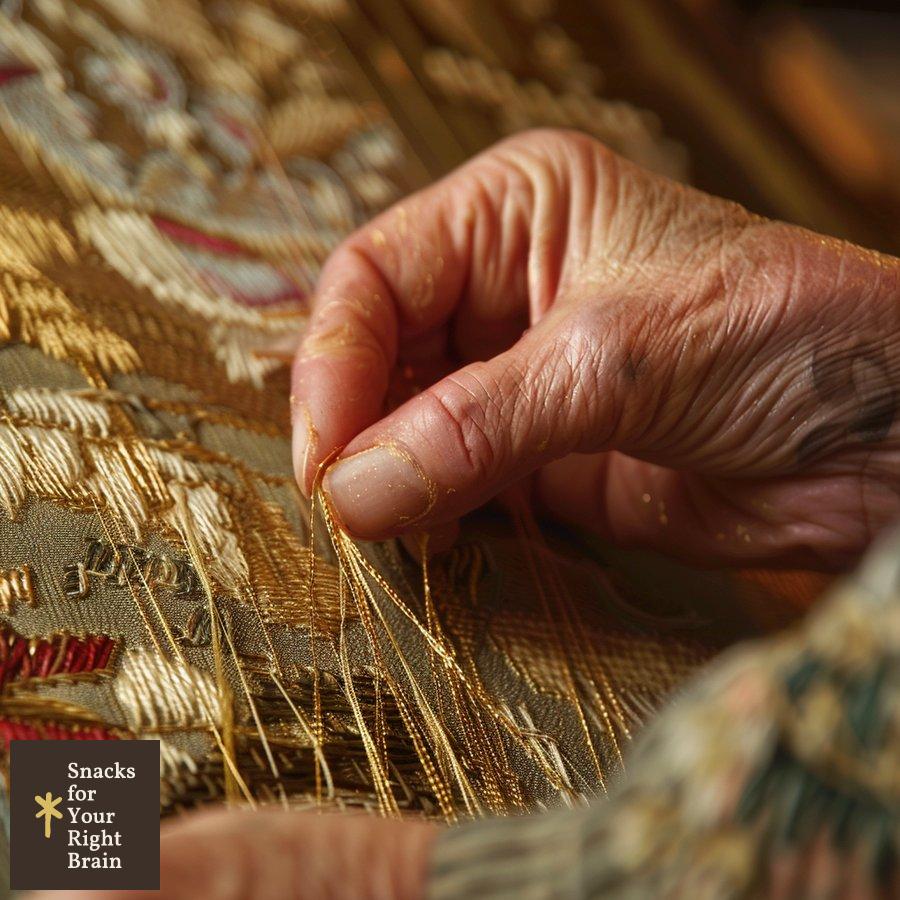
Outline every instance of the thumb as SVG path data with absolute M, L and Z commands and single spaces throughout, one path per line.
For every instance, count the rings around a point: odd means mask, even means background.
M 382 539 L 409 529 L 441 524 L 468 512 L 539 466 L 579 447 L 584 435 L 590 433 L 592 444 L 603 440 L 596 426 L 604 417 L 595 400 L 599 393 L 583 384 L 572 361 L 579 358 L 577 343 L 552 325 L 549 316 L 523 336 L 511 349 L 485 362 L 474 363 L 444 378 L 359 435 L 327 472 L 322 485 L 346 531 L 361 539 Z

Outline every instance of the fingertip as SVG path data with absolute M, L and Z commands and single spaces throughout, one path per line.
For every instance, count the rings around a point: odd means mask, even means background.
M 303 356 L 301 352 L 294 364 L 292 405 L 292 461 L 295 478 L 302 493 L 309 500 L 321 464 L 380 418 L 388 387 L 388 369 L 383 357 L 377 357 L 363 347 L 352 345 L 343 351 Z
M 317 455 L 319 435 L 306 404 L 292 397 L 292 460 L 295 479 L 302 494 L 308 500 L 311 495 L 313 482 L 319 461 Z

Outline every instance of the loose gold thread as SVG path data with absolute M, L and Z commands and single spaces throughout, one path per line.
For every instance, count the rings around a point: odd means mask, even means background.
M 168 623 L 145 578 L 140 566 L 138 566 L 130 547 L 126 542 L 131 556 L 132 568 L 138 572 L 168 639 L 183 665 L 189 670 L 189 665 L 169 627 Z M 236 766 L 216 723 L 215 710 L 206 709 L 214 736 L 229 770 L 233 768 L 236 778 L 250 805 L 254 804 L 253 797 L 237 771 Z M 147 618 L 130 579 L 126 571 L 126 582 L 144 620 L 156 648 L 161 656 L 165 655 Z M 226 689 L 222 695 L 222 716 L 227 718 L 223 725 L 230 725 L 230 692 Z M 108 540 L 115 546 L 115 542 L 96 504 L 97 514 Z M 204 707 L 207 705 L 205 695 L 201 692 L 199 696 Z M 120 530 L 120 536 L 124 542 L 125 535 Z M 229 782 L 226 777 L 226 787 Z
M 346 596 L 346 579 L 342 576 L 340 584 L 341 627 L 339 645 L 339 656 L 345 691 L 367 754 L 373 781 L 382 814 L 389 813 L 396 816 L 399 812 L 395 798 L 391 789 L 389 779 L 382 766 L 377 747 L 366 724 L 355 690 L 347 651 L 345 630 Z
M 266 622 L 263 617 L 258 598 L 251 584 L 247 580 L 244 585 L 258 620 L 271 655 L 271 659 L 279 674 L 283 674 L 280 662 Z M 246 474 L 241 474 L 242 483 L 254 503 L 262 503 L 255 485 Z
M 510 776 L 511 772 L 505 745 L 502 739 L 498 722 L 494 719 L 490 719 L 490 724 L 497 739 L 496 743 L 498 760 L 497 764 L 500 771 L 507 774 L 506 785 L 506 790 L 512 803 L 522 810 L 525 806 L 518 780 Z M 483 563 L 481 552 L 476 545 L 470 548 L 473 559 L 469 574 L 468 586 L 470 608 L 475 609 L 478 604 L 478 584 Z M 474 650 L 470 645 L 469 651 L 472 662 L 473 680 L 479 684 L 481 691 L 485 690 L 474 663 Z M 483 733 L 484 728 L 479 711 L 476 710 L 476 718 Z M 490 738 L 485 733 L 484 740 L 486 745 L 491 746 Z
M 443 749 L 447 756 L 468 811 L 473 815 L 478 807 L 478 801 L 453 749 L 442 723 L 438 720 L 394 636 L 366 580 L 358 568 L 362 555 L 350 539 L 336 529 L 332 511 L 324 494 L 320 494 L 322 499 L 323 513 L 332 540 L 337 539 L 336 549 L 343 554 L 349 570 L 354 576 L 352 583 L 361 619 L 369 631 L 373 650 L 379 646 L 370 611 L 374 610 L 403 669 L 423 716 L 424 721 L 432 736 L 436 749 Z M 405 607 L 422 634 L 427 635 L 432 646 L 439 648 L 446 659 L 447 653 Z M 438 799 L 447 802 L 448 808 L 452 811 L 446 787 L 441 784 Z M 401 692 L 397 692 L 398 708 L 406 702 Z M 427 757 L 423 756 L 423 766 Z
M 384 703 L 382 695 L 382 677 L 378 670 L 374 671 L 373 680 L 375 696 L 375 738 L 381 757 L 383 767 L 387 768 L 388 764 L 388 758 L 387 739 Z
M 323 727 L 320 685 L 316 646 L 318 627 L 316 614 L 315 581 L 315 521 L 316 499 L 327 466 L 339 451 L 335 451 L 318 465 L 310 497 L 308 525 L 309 561 L 307 596 L 310 643 L 310 651 L 313 675 L 313 707 L 314 717 L 313 721 L 317 744 L 323 744 Z M 317 806 L 322 804 L 321 784 L 322 774 L 318 758 L 316 756 L 315 777 Z M 343 610 L 341 616 L 340 639 L 344 637 Z
M 241 683 L 270 768 L 274 777 L 280 780 L 280 774 L 269 744 L 266 732 L 260 719 L 257 708 L 247 683 L 241 662 L 234 645 L 228 629 L 222 629 Z M 210 614 L 218 616 L 217 611 L 211 609 Z M 215 633 L 213 633 L 213 639 L 215 647 Z M 285 804 L 287 799 L 283 797 Z
M 130 578 L 126 577 L 126 581 L 133 599 L 150 638 L 154 646 L 159 653 L 164 656 L 164 654 L 158 638 L 141 601 L 131 582 Z M 111 533 L 107 525 L 101 510 L 92 494 L 90 498 L 99 522 L 111 546 L 115 547 L 117 542 Z
M 462 680 L 467 689 L 473 692 L 478 699 L 496 720 L 500 722 L 504 728 L 528 756 L 537 763 L 552 786 L 557 790 L 566 791 L 566 786 L 542 757 L 535 755 L 533 748 L 522 736 L 521 731 L 510 716 L 496 705 L 490 695 L 476 683 L 471 682 L 459 665 L 421 624 L 400 596 L 371 564 L 365 558 L 350 540 L 337 531 L 333 523 L 333 514 L 330 514 L 331 521 L 329 533 L 335 543 L 336 550 L 345 549 L 346 553 L 354 554 L 356 563 L 381 589 L 402 614 L 417 628 L 425 641 L 430 644 Z M 323 503 L 323 510 L 328 510 L 327 499 Z
M 505 812 L 510 805 L 524 808 L 518 779 L 509 767 L 499 723 L 491 714 L 487 717 L 496 739 L 493 745 L 486 732 L 482 710 L 472 702 L 473 696 L 479 698 L 487 693 L 475 666 L 472 644 L 464 631 L 460 636 L 464 650 L 468 653 L 469 673 L 474 689 L 464 690 L 467 686 L 448 669 L 447 673 L 455 711 L 463 727 L 468 745 L 475 758 L 479 758 L 479 752 L 485 766 L 493 766 L 495 771 L 488 767 L 483 773 L 485 780 L 484 788 L 490 805 L 492 795 L 494 799 L 495 812 Z M 441 641 L 447 643 L 435 608 L 432 603 L 432 616 L 437 634 Z M 470 604 L 473 609 L 477 607 L 477 572 L 473 566 L 472 577 L 472 587 L 474 599 Z M 451 558 L 450 567 L 451 573 L 458 568 L 455 555 Z M 447 604 L 453 604 L 457 602 L 453 597 L 448 595 Z M 506 788 L 500 797 L 499 786 L 502 782 Z M 427 553 L 423 555 L 423 563 L 428 563 Z M 429 578 L 428 594 L 433 596 Z M 510 735 L 516 741 L 519 733 Z M 451 650 L 455 654 L 452 644 L 448 644 Z
M 219 745 L 226 765 L 225 772 L 226 797 L 233 802 L 234 796 L 234 786 L 233 781 L 237 783 L 251 807 L 256 808 L 255 800 L 240 773 L 235 762 L 233 720 L 230 689 L 225 679 L 219 630 L 219 623 L 212 590 L 193 530 L 190 512 L 186 505 L 184 494 L 180 492 L 178 500 L 182 507 L 182 521 L 184 528 L 184 537 L 195 563 L 195 567 L 206 595 L 209 609 L 212 645 L 217 681 L 223 697 L 224 720 L 221 734 L 216 732 Z
M 232 519 L 238 528 L 252 580 L 266 586 L 266 592 L 257 599 L 248 579 L 246 590 L 252 594 L 268 633 L 268 625 L 285 624 L 308 631 L 309 623 L 309 592 L 315 593 L 316 623 L 322 634 L 336 637 L 339 631 L 338 569 L 324 563 L 317 552 L 315 563 L 315 583 L 310 588 L 309 579 L 310 550 L 307 541 L 299 539 L 276 505 L 262 500 L 252 482 L 242 480 L 244 496 L 233 498 Z
M 172 632 L 168 622 L 145 577 L 142 568 L 138 566 L 132 550 L 120 525 L 119 524 L 120 537 L 126 545 L 131 556 L 132 569 L 137 571 L 167 638 L 177 656 L 185 667 L 189 669 L 189 664 L 183 653 L 177 640 Z M 231 753 L 215 721 L 215 710 L 207 709 L 215 739 L 225 762 L 227 772 L 231 772 L 250 805 L 255 805 L 252 795 L 237 769 L 232 745 Z M 222 694 L 223 731 L 231 725 L 231 714 L 230 691 L 227 687 Z M 197 570 L 208 596 L 212 596 L 199 553 L 195 547 L 193 551 Z M 149 628 L 149 624 L 130 579 L 126 572 L 126 582 Z M 106 526 L 98 507 L 97 514 L 108 540 L 115 546 L 116 542 Z M 150 632 L 156 648 L 162 657 L 166 656 L 151 628 Z M 206 705 L 205 698 L 201 695 L 202 703 Z M 187 517 L 185 521 L 188 525 L 191 519 Z M 226 773 L 226 787 L 229 779 Z M 216 626 L 211 621 L 211 629 Z
M 427 555 L 428 551 L 428 540 L 429 536 L 426 531 L 419 534 L 419 546 L 422 574 L 423 599 L 425 603 L 426 619 L 426 625 L 439 641 L 441 639 L 436 630 L 436 623 L 428 575 Z M 437 656 L 429 645 L 428 650 L 429 665 L 432 675 L 439 714 L 442 719 L 446 719 L 444 707 L 442 686 L 437 666 Z
M 449 690 L 455 712 L 465 736 L 468 749 L 472 756 L 483 760 L 482 774 L 485 781 L 484 788 L 490 808 L 498 813 L 503 808 L 502 795 L 497 777 L 498 763 L 497 756 L 485 734 L 482 721 L 477 711 L 470 717 L 468 707 L 460 691 L 458 681 L 451 670 L 445 666 Z M 443 633 L 433 599 L 429 575 L 428 558 L 428 533 L 424 532 L 420 537 L 420 554 L 422 573 L 423 592 L 426 614 L 426 625 L 442 645 L 450 647 Z M 445 720 L 435 654 L 429 648 L 429 656 L 441 717 Z
M 130 464 L 129 469 L 126 473 L 130 479 L 138 479 L 138 483 L 133 486 L 140 493 L 149 493 L 157 495 L 157 500 L 161 500 L 160 491 L 164 489 L 158 479 L 154 481 L 152 489 L 149 483 L 145 483 L 143 476 Z M 163 652 L 154 628 L 144 610 L 143 605 L 137 595 L 129 578 L 128 584 L 151 639 L 159 652 Z M 155 471 L 151 462 L 147 459 L 145 449 L 142 444 L 135 444 L 131 449 L 141 455 L 143 450 L 144 461 L 148 476 Z M 95 500 L 91 497 L 92 502 L 107 535 L 113 544 L 111 535 L 103 517 L 100 513 Z M 149 587 L 145 582 L 145 588 L 152 601 L 155 600 Z M 165 627 L 165 618 L 161 610 L 157 609 L 159 617 Z M 118 449 L 122 446 L 114 442 L 113 446 Z M 130 459 L 130 454 L 123 454 L 123 457 Z M 278 665 L 277 658 L 273 652 L 273 658 Z M 140 567 L 135 567 L 141 576 Z M 266 740 L 264 733 L 262 737 L 264 744 Z M 265 629 L 266 634 L 268 638 L 268 629 Z M 270 754 L 270 761 L 274 764 Z M 133 554 L 131 560 L 134 564 Z M 248 701 L 252 704 L 252 698 Z
M 347 552 L 348 548 L 356 549 L 351 542 L 343 540 L 343 534 L 337 530 L 328 500 L 320 490 L 318 496 L 322 504 L 323 520 L 341 564 L 341 570 L 351 588 L 361 620 L 368 636 L 377 666 L 383 671 L 391 686 L 398 709 L 418 755 L 424 772 L 443 814 L 448 821 L 455 821 L 455 814 L 447 785 L 438 775 L 409 710 L 402 692 L 390 674 L 383 660 L 377 635 L 371 616 L 371 607 L 366 601 L 367 585 L 354 566 Z M 409 677 L 411 675 L 398 647 L 394 644 L 395 649 Z M 393 638 L 387 625 L 383 621 L 389 637 L 393 643 Z M 374 604 L 374 598 L 368 595 L 369 602 Z M 424 705 L 420 704 L 420 708 L 427 708 L 427 700 Z M 415 692 L 416 686 L 414 680 L 412 686 Z
M 397 709 L 407 733 L 412 741 L 418 760 L 430 789 L 436 798 L 441 813 L 447 822 L 456 822 L 456 816 L 449 787 L 446 781 L 436 768 L 430 752 L 426 745 L 423 730 L 417 723 L 408 703 L 397 681 L 388 675 L 386 680 L 392 691 Z M 360 613 L 373 647 L 378 648 L 377 636 L 370 616 L 361 609 Z M 366 599 L 353 593 L 358 607 L 366 605 Z M 376 657 L 380 666 L 385 666 L 379 649 L 375 649 Z
M 368 638 L 375 660 L 376 668 L 384 673 L 393 693 L 397 706 L 418 755 L 427 779 L 443 811 L 446 804 L 442 803 L 444 796 L 442 784 L 436 779 L 433 768 L 416 730 L 411 724 L 411 720 L 399 687 L 391 676 L 383 660 L 378 640 L 365 601 L 360 595 L 357 584 L 350 580 L 354 573 L 348 564 L 342 547 L 335 546 L 341 566 L 343 591 L 350 584 L 356 606 Z M 330 537 L 333 533 L 333 522 L 330 518 L 329 512 L 323 503 L 323 518 Z M 343 640 L 344 628 L 341 632 Z
M 374 580 L 408 620 L 415 625 L 425 640 L 459 676 L 468 682 L 465 674 L 453 657 L 440 642 L 423 627 L 415 615 L 405 602 L 371 564 L 365 558 L 351 540 L 335 529 L 335 540 L 339 542 L 339 546 L 345 553 L 353 556 L 355 564 Z M 504 714 L 499 713 L 505 723 L 515 730 L 515 726 Z
M 370 613 L 374 610 L 403 669 L 421 714 L 425 735 L 430 734 L 432 743 L 439 757 L 441 752 L 445 754 L 461 793 L 462 798 L 470 815 L 475 815 L 478 808 L 477 797 L 454 752 L 442 723 L 438 720 L 420 687 L 369 586 L 358 567 L 356 557 L 348 556 L 349 564 L 354 576 L 355 595 L 361 618 L 368 629 L 373 647 L 379 647 L 377 633 Z M 435 793 L 445 818 L 451 822 L 456 820 L 450 788 L 445 777 L 439 777 L 430 753 L 420 739 L 419 730 L 409 709 L 406 698 L 398 687 L 396 691 L 396 701 L 407 728 L 417 747 L 423 767 Z M 351 546 L 357 555 L 358 549 L 342 536 L 342 544 Z M 378 649 L 379 663 L 384 665 Z
M 595 672 L 599 673 L 603 688 L 615 715 L 616 719 L 626 738 L 632 739 L 626 715 L 621 705 L 618 695 L 609 678 L 606 667 L 591 641 L 585 639 L 583 630 L 576 627 L 577 614 L 573 599 L 559 572 L 558 566 L 548 559 L 547 571 L 557 584 L 557 588 L 565 608 L 567 627 L 573 639 L 581 648 L 586 664 L 583 670 L 594 692 L 595 698 L 599 704 L 620 762 L 624 767 L 624 757 L 614 729 L 614 724 L 590 673 Z M 540 550 L 545 559 L 549 556 L 546 546 L 542 544 Z M 536 533 L 537 526 L 532 517 L 530 527 Z
M 464 697 L 456 679 L 450 678 L 450 690 L 456 714 L 462 725 L 468 746 L 473 757 L 482 761 L 481 767 L 484 790 L 488 805 L 494 813 L 501 813 L 511 805 L 523 808 L 518 782 L 511 774 L 509 767 L 501 759 L 503 742 L 494 722 L 497 744 L 501 749 L 499 753 L 488 737 L 482 717 L 477 709 L 472 709 L 471 701 Z M 501 771 L 508 777 L 502 778 Z
M 291 709 L 312 743 L 314 752 L 317 758 L 326 782 L 329 801 L 335 797 L 335 790 L 331 772 L 319 741 L 305 716 L 294 703 L 288 694 L 281 681 L 274 672 L 269 672 L 270 676 Z
M 524 527 L 519 516 L 514 516 L 515 525 L 520 536 L 521 545 L 525 551 L 526 558 L 543 607 L 548 627 L 555 638 L 557 646 L 561 651 L 566 663 L 565 668 L 565 678 L 570 691 L 570 698 L 574 706 L 584 738 L 602 788 L 607 789 L 602 766 L 590 730 L 572 671 L 572 662 L 568 651 L 558 633 L 555 619 L 537 566 L 523 530 Z
M 624 758 L 607 705 L 594 682 L 591 672 L 595 671 L 599 673 L 607 696 L 627 739 L 631 737 L 627 724 L 626 718 L 603 665 L 590 642 L 584 639 L 583 630 L 576 627 L 573 620 L 577 615 L 571 596 L 563 581 L 556 564 L 549 554 L 530 509 L 523 502 L 519 507 L 524 526 L 535 541 L 546 564 L 541 568 L 547 572 L 555 586 L 564 623 L 572 646 L 579 648 L 586 664 L 579 667 L 591 686 L 594 696 L 607 727 L 613 745 L 621 765 L 624 765 Z
M 483 560 L 481 552 L 477 547 L 473 547 L 475 559 L 475 563 L 472 567 L 468 584 L 470 605 L 475 609 L 478 602 L 478 584 L 481 570 L 483 566 Z M 501 765 L 505 771 L 509 771 L 509 762 L 505 746 L 502 741 L 498 741 L 500 749 Z M 513 788 L 520 809 L 525 806 L 518 783 L 514 781 Z M 492 726 L 499 739 L 499 726 L 496 720 L 491 720 Z M 473 655 L 473 670 L 475 668 Z

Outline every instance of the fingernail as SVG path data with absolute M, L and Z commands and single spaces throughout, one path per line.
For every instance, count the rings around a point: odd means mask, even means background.
M 376 446 L 370 449 L 338 461 L 326 473 L 323 484 L 344 527 L 355 536 L 372 539 L 388 536 L 424 515 L 433 504 L 435 491 L 413 459 L 401 449 L 394 446 Z
M 302 493 L 308 500 L 310 492 L 310 485 L 315 473 L 310 471 L 310 461 L 317 449 L 318 435 L 308 410 L 304 403 L 292 404 L 293 422 L 292 445 L 292 455 L 295 477 Z

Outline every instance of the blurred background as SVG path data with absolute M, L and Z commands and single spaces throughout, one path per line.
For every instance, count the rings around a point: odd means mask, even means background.
M 394 87 L 407 80 L 400 105 L 391 112 L 430 169 L 442 172 L 505 132 L 536 124 L 572 125 L 594 133 L 637 161 L 744 203 L 760 213 L 777 216 L 887 251 L 900 251 L 900 181 L 897 177 L 900 145 L 900 14 L 896 3 L 748 2 L 725 0 L 357 0 L 353 15 L 338 20 L 359 60 L 373 59 L 375 74 Z M 392 46 L 377 57 L 367 36 L 391 36 Z M 418 91 L 428 97 L 427 113 L 420 107 Z
M 819 167 L 858 209 L 878 233 L 871 235 L 871 243 L 897 252 L 900 144 L 900 4 L 893 2 L 832 3 L 828 2 L 721 2 L 717 0 L 681 0 L 687 19 L 697 26 L 711 55 L 718 59 L 723 76 L 750 86 L 814 167 Z

